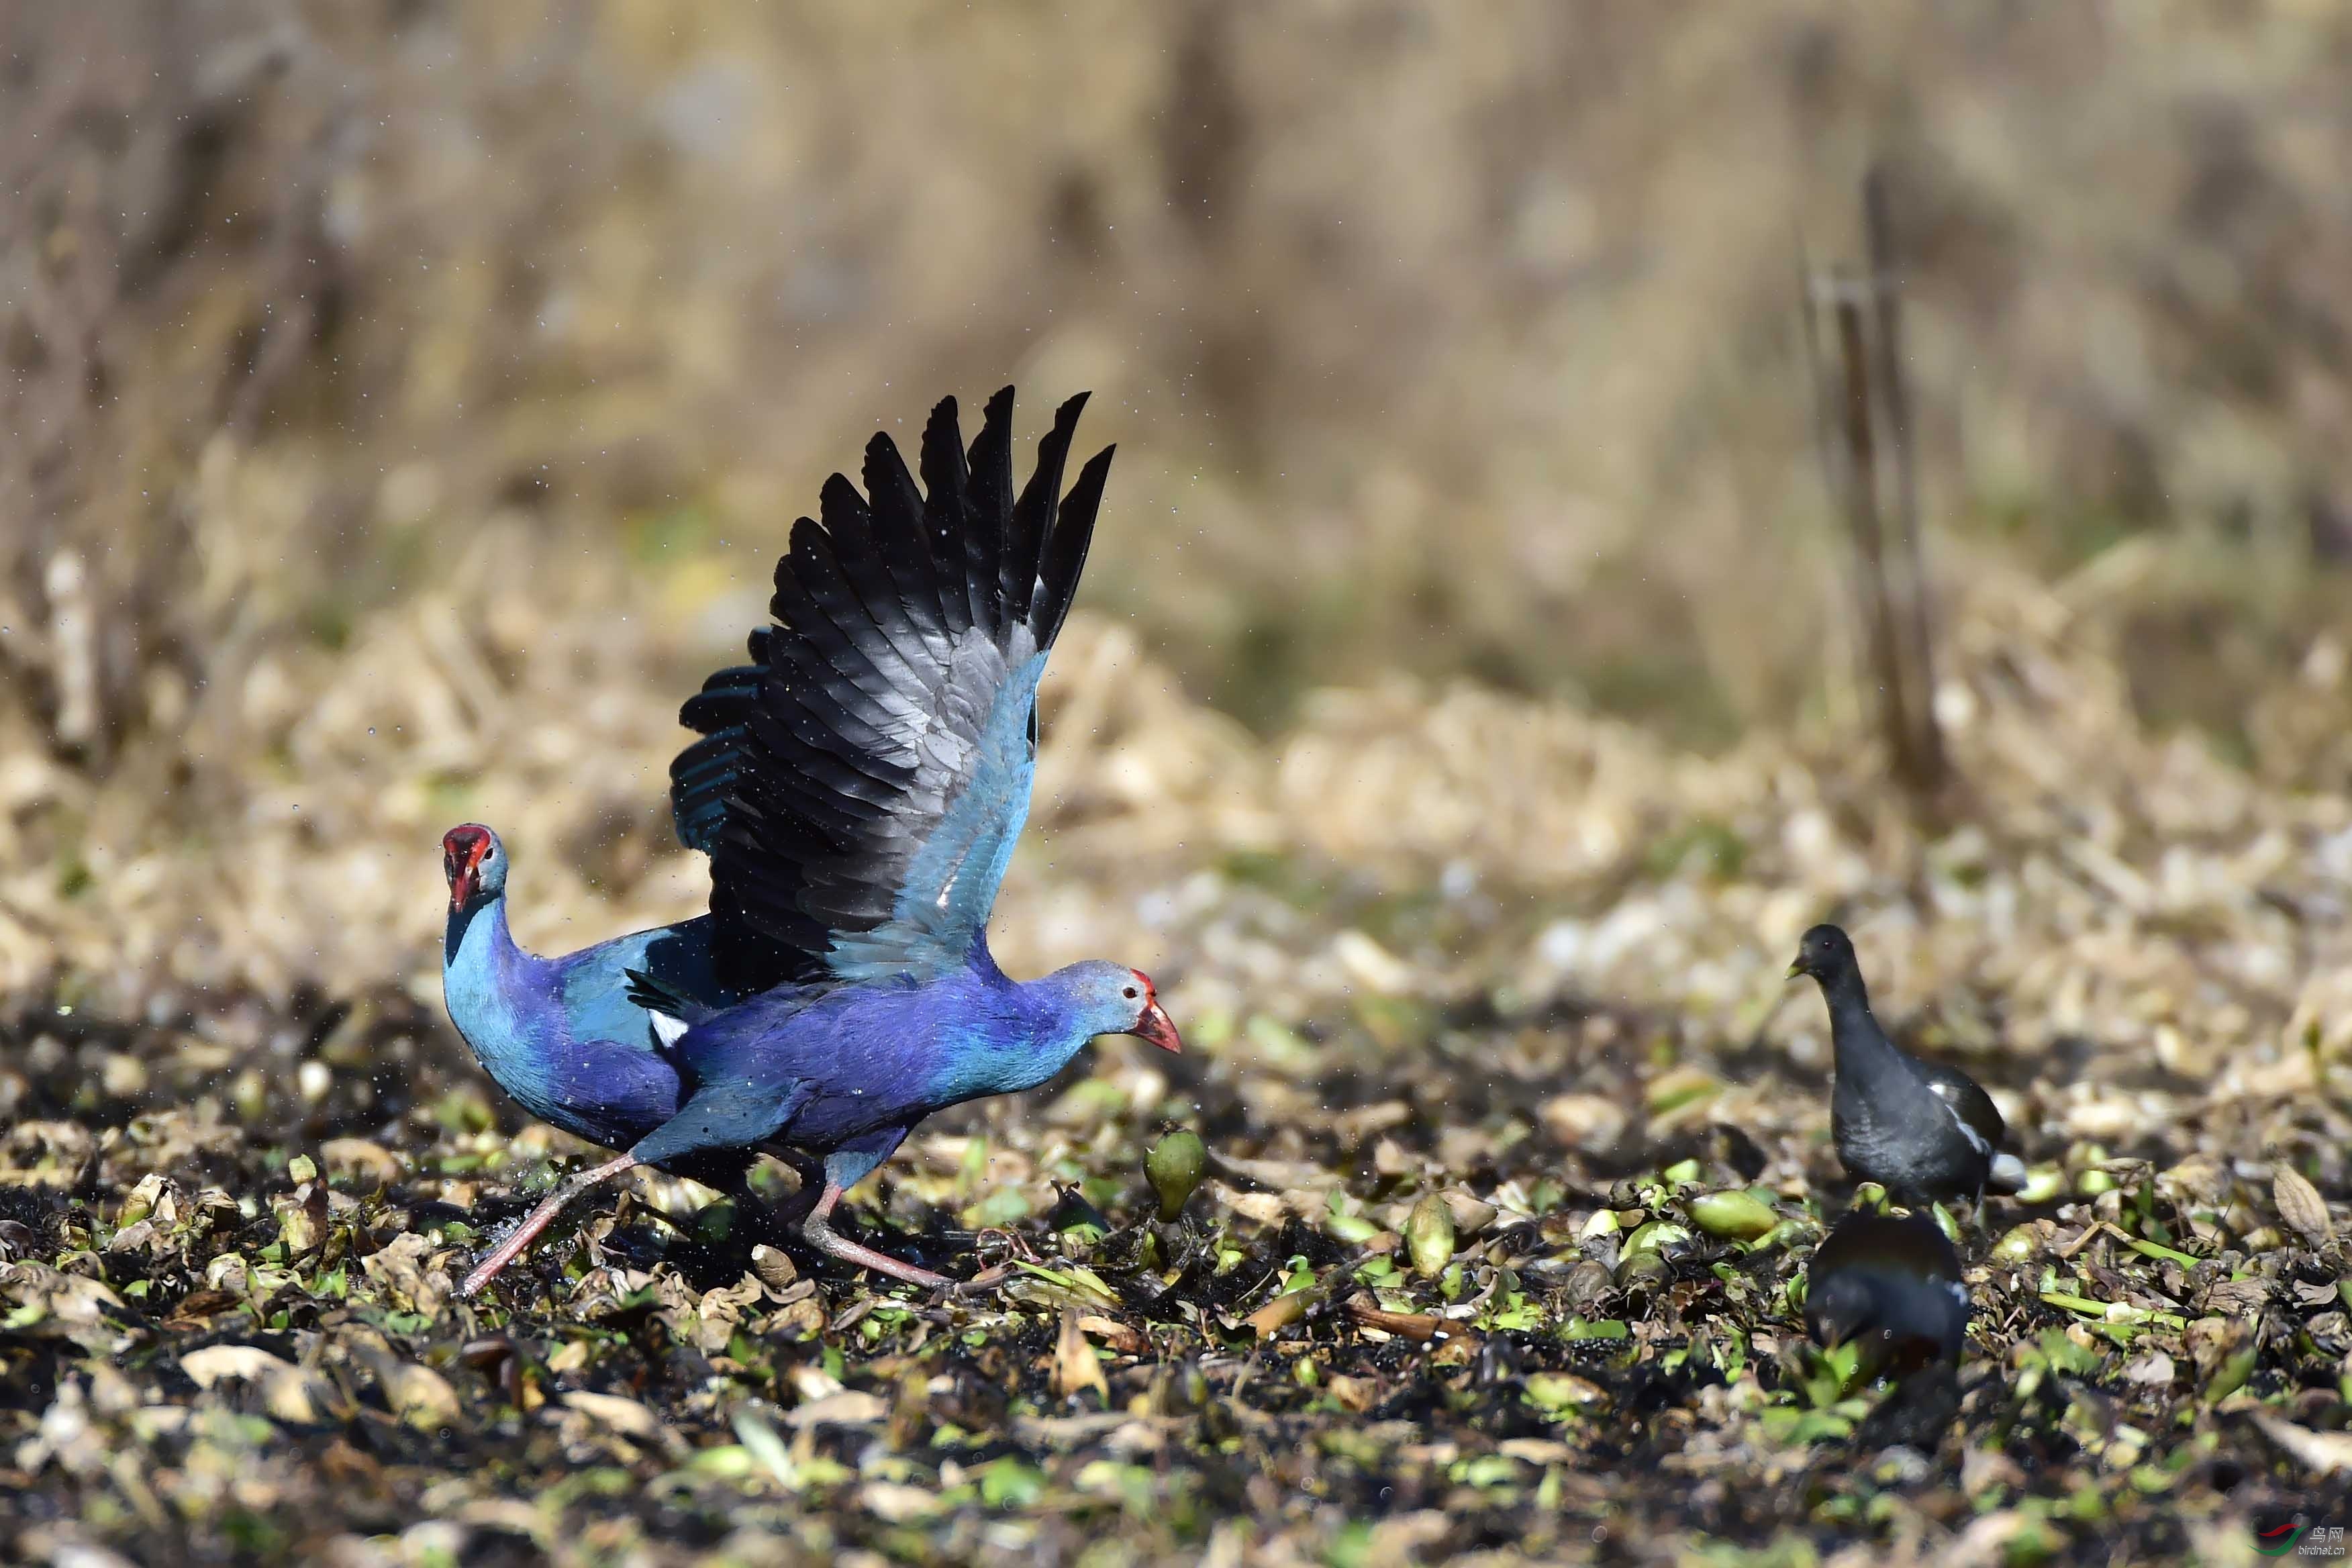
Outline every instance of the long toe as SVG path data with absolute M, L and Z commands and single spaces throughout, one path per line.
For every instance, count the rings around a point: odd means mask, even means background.
M 544 1227 L 546 1221 L 536 1213 L 517 1223 L 465 1277 L 456 1292 L 460 1300 L 469 1300 L 477 1296 L 512 1262 L 523 1253 Z
M 824 1254 L 907 1283 L 932 1289 L 951 1289 L 956 1282 L 947 1277 L 918 1267 L 842 1237 L 824 1222 L 814 1215 L 802 1226 L 802 1234 L 808 1242 Z
M 461 1299 L 471 1299 L 508 1265 L 523 1253 L 567 1205 L 593 1188 L 634 1167 L 638 1163 L 633 1155 L 625 1154 L 568 1179 L 545 1199 L 482 1259 L 462 1283 L 457 1293 Z
M 992 1267 L 954 1287 L 954 1293 L 960 1295 L 980 1295 L 993 1291 L 1018 1272 L 1011 1263 L 1003 1263 Z
M 482 1259 L 465 1278 L 458 1288 L 457 1294 L 460 1300 L 472 1300 L 489 1285 L 520 1253 L 519 1249 L 495 1252 Z

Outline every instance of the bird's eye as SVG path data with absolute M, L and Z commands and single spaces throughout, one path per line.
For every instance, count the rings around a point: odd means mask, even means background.
M 1124 988 L 1122 994 L 1126 999 L 1132 1000 L 1137 999 L 1139 994 L 1137 988 L 1131 985 Z

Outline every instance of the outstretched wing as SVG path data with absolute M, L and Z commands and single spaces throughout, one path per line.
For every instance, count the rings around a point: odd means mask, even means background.
M 1064 497 L 1061 480 L 1085 394 L 1064 403 L 1017 499 L 1012 475 L 1012 388 L 990 399 L 979 435 L 966 452 L 951 397 L 934 408 L 921 442 L 919 491 L 889 437 L 877 433 L 866 449 L 864 495 L 836 473 L 822 490 L 821 521 L 801 518 L 777 569 L 772 626 L 752 634 L 748 664 L 716 672 L 680 714 L 702 736 L 672 763 L 672 811 L 682 841 L 712 856 L 714 955 L 719 984 L 742 995 L 786 984 L 939 973 L 966 959 L 986 920 L 1026 815 L 1034 770 L 1036 686 L 1082 571 L 1112 452 L 1097 454 Z

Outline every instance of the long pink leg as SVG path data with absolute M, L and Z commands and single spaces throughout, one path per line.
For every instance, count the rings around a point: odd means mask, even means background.
M 841 1237 L 829 1225 L 829 1215 L 844 1194 L 841 1186 L 829 1183 L 801 1226 L 802 1235 L 811 1245 L 828 1255 L 899 1280 L 930 1289 L 949 1291 L 985 1289 L 1001 1281 L 1012 1272 L 1009 1267 L 999 1267 L 962 1283 Z
M 624 1154 L 600 1166 L 577 1173 L 564 1182 L 466 1277 L 457 1292 L 461 1299 L 473 1297 L 517 1257 L 520 1256 L 567 1205 L 589 1190 L 633 1168 L 640 1163 L 634 1156 Z

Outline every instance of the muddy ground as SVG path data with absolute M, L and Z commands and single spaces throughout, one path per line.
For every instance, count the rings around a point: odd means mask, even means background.
M 1109 1039 L 1041 1091 L 938 1118 L 845 1206 L 869 1240 L 954 1273 L 1011 1259 L 1017 1278 L 992 1297 L 934 1300 L 815 1259 L 772 1225 L 793 1179 L 779 1166 L 745 1208 L 661 1177 L 591 1205 L 477 1303 L 451 1298 L 468 1257 L 587 1149 L 519 1119 L 454 1038 L 435 998 L 433 810 L 504 806 L 526 939 L 563 946 L 691 897 L 695 870 L 646 815 L 600 831 L 599 796 L 564 783 L 579 725 L 597 726 L 623 780 L 652 775 L 668 742 L 658 691 L 614 713 L 553 719 L 520 762 L 402 793 L 400 773 L 440 768 L 433 737 L 298 804 L 383 849 L 387 873 L 319 883 L 309 919 L 215 916 L 212 944 L 172 940 L 160 910 L 173 887 L 266 889 L 315 825 L 262 810 L 235 843 L 184 851 L 131 896 L 123 877 L 13 883 L 16 940 L 63 960 L 7 1004 L 0 1177 L 0 1525 L 19 1555 L 63 1562 L 1839 1563 L 2242 1560 L 2259 1525 L 2343 1522 L 2352 1459 L 2346 1070 L 2352 812 L 2340 795 L 2283 786 L 2130 719 L 2095 624 L 2037 587 L 1990 578 L 1963 616 L 1947 700 L 1964 795 L 1915 811 L 1838 724 L 1702 759 L 1564 705 L 1404 685 L 1317 698 L 1294 732 L 1263 744 L 1184 701 L 1115 626 L 1075 622 L 1052 684 L 1037 824 L 1000 910 L 998 947 L 1017 973 L 1097 950 L 1154 966 L 1189 1044 L 1178 1059 Z M 1827 1035 L 1818 997 L 1780 976 L 1799 930 L 1832 915 L 1853 928 L 1886 1016 L 1992 1087 L 2037 1177 L 2032 1197 L 1959 1215 L 1976 1317 L 1956 1378 L 1851 1385 L 1802 1342 L 1801 1282 L 1821 1228 L 1854 1198 L 1827 1142 Z M 1198 1188 L 1163 1222 L 1145 1152 L 1178 1129 L 1204 1141 Z M 272 990 L 268 974 L 308 963 L 326 979 Z M 152 959 L 105 967 L 153 927 Z M 528 667 L 493 684 L 529 703 Z

